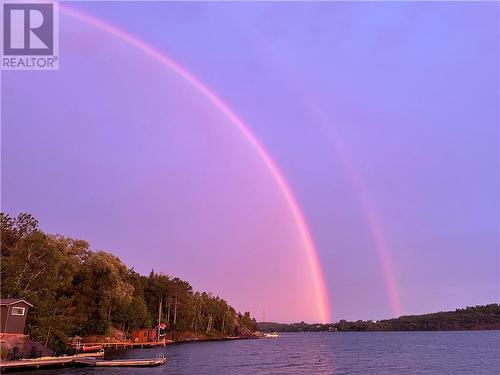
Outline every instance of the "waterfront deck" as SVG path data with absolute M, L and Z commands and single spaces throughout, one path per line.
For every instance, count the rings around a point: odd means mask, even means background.
M 102 357 L 104 353 L 85 353 L 81 355 L 54 357 L 45 357 L 34 359 L 28 359 L 12 361 L 0 361 L 0 371 L 4 372 L 12 370 L 28 370 L 44 368 L 52 368 L 74 366 L 123 367 L 127 366 L 140 367 L 150 367 L 164 365 L 166 361 L 165 357 L 161 354 L 155 358 L 145 359 L 102 360 L 96 357 Z M 94 356 L 90 358 L 90 354 L 94 354 Z
M 42 368 L 59 367 L 63 367 L 71 365 L 77 358 L 81 360 L 81 357 L 69 356 L 64 357 L 48 357 L 36 359 L 31 359 L 11 361 L 4 361 L 0 362 L 0 371 L 4 372 L 11 370 L 26 370 Z
M 161 347 L 163 347 L 174 342 L 171 340 L 165 340 L 157 342 L 156 341 L 148 342 L 112 342 L 92 343 L 84 344 L 87 345 L 101 345 L 105 349 L 115 349 L 138 348 Z

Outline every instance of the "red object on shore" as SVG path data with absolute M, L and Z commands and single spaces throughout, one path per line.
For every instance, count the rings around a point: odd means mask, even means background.
M 132 331 L 132 341 L 137 342 L 146 342 L 157 341 L 157 330 L 155 329 L 136 329 Z
M 99 351 L 99 350 L 103 349 L 103 346 L 101 345 L 83 345 L 82 347 L 82 351 L 85 352 Z

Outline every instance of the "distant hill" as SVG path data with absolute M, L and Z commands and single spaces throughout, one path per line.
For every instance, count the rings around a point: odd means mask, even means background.
M 279 332 L 317 332 L 322 331 L 353 332 L 400 331 L 438 331 L 461 330 L 495 330 L 500 329 L 500 304 L 493 304 L 482 306 L 468 307 L 451 311 L 441 312 L 419 315 L 413 315 L 401 316 L 398 318 L 375 321 L 368 320 L 368 321 L 359 320 L 354 322 L 342 320 L 336 323 L 326 324 L 308 324 L 303 322 L 290 324 L 285 324 L 270 322 L 263 322 L 257 323 L 257 329 L 264 332 L 278 331 Z

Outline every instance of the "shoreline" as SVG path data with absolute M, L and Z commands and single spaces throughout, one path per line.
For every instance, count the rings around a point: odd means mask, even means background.
M 254 339 L 258 339 L 258 337 L 245 337 L 218 337 L 196 338 L 189 338 L 172 341 L 172 340 L 144 342 L 120 341 L 122 342 L 94 342 L 82 343 L 82 345 L 98 345 L 102 346 L 102 349 L 106 351 L 112 350 L 135 349 L 146 349 L 160 347 L 165 347 L 171 345 L 176 345 L 188 343 L 203 342 L 226 341 L 241 340 Z
M 169 345 L 183 345 L 198 342 L 231 341 L 236 340 L 256 339 L 259 337 L 235 336 L 228 336 L 224 337 L 189 338 L 175 341 L 152 342 L 146 343 L 120 342 L 115 342 L 103 343 L 110 346 L 102 349 L 102 356 L 97 352 L 80 353 L 71 355 L 67 354 L 56 356 L 46 356 L 38 358 L 24 358 L 17 360 L 4 360 L 0 361 L 0 371 L 33 370 L 54 368 L 69 367 L 73 365 L 84 357 L 105 357 L 106 352 L 110 353 L 134 349 L 149 349 L 161 347 L 165 347 Z
M 318 331 L 275 331 L 281 334 L 308 333 L 325 333 L 332 334 L 355 333 L 410 333 L 427 332 L 425 333 L 434 332 L 475 332 L 496 331 L 500 331 L 500 328 L 487 328 L 483 329 L 463 329 L 441 330 L 375 330 L 357 331 L 353 330 L 349 331 L 326 331 L 328 330 Z

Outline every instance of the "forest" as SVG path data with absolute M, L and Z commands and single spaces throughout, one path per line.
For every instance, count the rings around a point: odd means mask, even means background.
M 487 305 L 471 306 L 453 311 L 449 311 L 418 315 L 407 315 L 392 319 L 374 321 L 370 320 L 363 320 L 353 321 L 341 320 L 337 323 L 325 324 L 308 324 L 304 322 L 287 324 L 268 322 L 258 323 L 257 328 L 262 331 L 299 332 L 316 332 L 320 331 L 341 332 L 365 332 L 388 331 L 433 331 L 456 330 L 473 330 L 500 329 L 500 304 L 495 303 Z
M 194 291 L 189 282 L 153 271 L 148 275 L 142 275 L 122 263 L 119 258 L 108 252 L 91 250 L 87 241 L 44 233 L 38 226 L 38 222 L 31 214 L 21 213 L 15 218 L 1 212 L 1 298 L 22 298 L 34 305 L 28 315 L 26 329 L 31 338 L 51 348 L 61 350 L 66 344 L 68 337 L 75 336 L 106 335 L 112 326 L 128 333 L 135 328 L 154 328 L 157 324 L 160 303 L 162 308 L 161 319 L 169 331 L 187 331 L 208 336 L 233 336 L 255 331 L 256 323 L 249 312 L 239 313 L 223 299 L 210 293 Z

